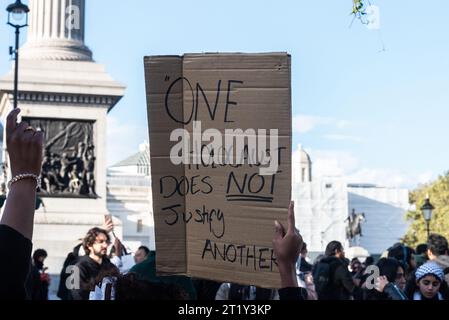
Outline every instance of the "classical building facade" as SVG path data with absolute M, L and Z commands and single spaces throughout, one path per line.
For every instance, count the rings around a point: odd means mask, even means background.
M 107 184 L 108 198 L 107 204 L 109 212 L 120 220 L 122 224 L 123 234 L 123 241 L 128 248 L 134 251 L 141 245 L 147 245 L 151 250 L 155 250 L 154 236 L 153 209 L 152 202 L 151 181 L 150 160 L 149 145 L 145 143 L 140 146 L 139 152 L 108 168 Z
M 309 251 L 315 256 L 324 252 L 326 246 L 330 241 L 335 240 L 342 242 L 346 248 L 360 246 L 368 250 L 370 254 L 378 255 L 395 243 L 405 234 L 408 225 L 405 219 L 405 214 L 409 207 L 408 190 L 399 188 L 387 188 L 370 184 L 349 184 L 344 176 L 313 178 L 311 174 L 312 170 L 312 162 L 309 155 L 301 148 L 300 158 L 293 165 L 293 173 L 295 177 L 292 188 L 292 194 L 295 201 L 295 208 L 296 224 L 308 246 Z M 362 235 L 358 235 L 351 239 L 347 233 L 348 219 L 352 216 L 352 212 L 359 215 L 364 214 L 364 221 L 361 225 Z

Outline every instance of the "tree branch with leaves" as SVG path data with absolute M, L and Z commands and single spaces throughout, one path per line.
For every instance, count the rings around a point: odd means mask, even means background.
M 410 193 L 410 203 L 415 204 L 416 210 L 407 211 L 406 218 L 410 223 L 409 229 L 403 239 L 403 242 L 412 247 L 414 247 L 419 244 L 427 242 L 427 236 L 426 223 L 420 209 L 428 195 L 435 209 L 433 211 L 432 218 L 430 221 L 430 233 L 437 233 L 442 235 L 449 239 L 449 171 L 447 173 L 441 176 L 435 182 L 420 186 L 415 190 Z

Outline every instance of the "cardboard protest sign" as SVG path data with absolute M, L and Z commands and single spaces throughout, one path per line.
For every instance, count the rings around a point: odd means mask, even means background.
M 195 277 L 268 287 L 279 287 L 280 281 L 271 245 L 274 232 L 274 219 L 286 223 L 287 211 L 291 193 L 291 86 L 290 55 L 283 53 L 261 54 L 187 54 L 183 56 L 154 56 L 145 58 L 145 68 L 151 160 L 153 203 L 157 256 L 156 266 L 159 274 L 186 274 Z

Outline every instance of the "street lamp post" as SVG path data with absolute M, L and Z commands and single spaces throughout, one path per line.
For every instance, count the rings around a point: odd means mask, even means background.
M 23 4 L 20 0 L 16 0 L 15 3 L 9 5 L 6 9 L 8 13 L 8 19 L 7 24 L 15 28 L 15 47 L 14 52 L 10 46 L 10 55 L 14 54 L 15 65 L 14 70 L 14 94 L 13 109 L 17 108 L 18 102 L 18 82 L 19 60 L 19 43 L 20 29 L 24 27 L 28 26 L 28 12 L 30 11 L 27 5 Z M 4 181 L 0 188 L 0 208 L 2 208 L 6 200 L 6 196 L 7 164 L 6 155 L 3 163 L 1 164 L 3 172 L 4 177 Z
M 432 216 L 432 211 L 434 208 L 434 207 L 430 202 L 428 194 L 423 205 L 420 209 L 421 209 L 423 216 L 426 222 L 427 230 L 427 238 L 429 238 L 430 232 L 430 223 Z
M 7 24 L 15 28 L 15 48 L 13 52 L 10 48 L 10 54 L 14 53 L 15 64 L 14 81 L 14 109 L 17 108 L 18 100 L 18 82 L 19 60 L 19 43 L 20 29 L 24 27 L 28 26 L 28 12 L 30 11 L 27 5 L 21 3 L 21 0 L 16 0 L 16 3 L 11 4 L 7 7 L 8 17 L 8 22 Z

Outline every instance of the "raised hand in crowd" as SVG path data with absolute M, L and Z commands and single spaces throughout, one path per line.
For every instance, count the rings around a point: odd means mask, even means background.
M 296 274 L 296 262 L 302 247 L 303 241 L 301 236 L 295 228 L 294 203 L 291 201 L 288 211 L 288 222 L 287 231 L 279 221 L 275 221 L 275 234 L 273 240 L 273 247 L 281 278 L 281 287 L 298 287 L 298 284 Z
M 383 292 L 385 287 L 385 286 L 389 284 L 389 282 L 386 276 L 379 276 L 376 281 L 375 285 L 375 289 L 380 292 Z
M 43 134 L 23 122 L 19 124 L 16 123 L 20 109 L 15 109 L 8 114 L 6 126 L 6 141 L 12 174 L 12 178 L 8 184 L 9 192 L 0 224 L 0 255 L 9 262 L 0 264 L 0 274 L 6 275 L 0 286 L 0 299 L 26 299 L 25 283 L 30 267 L 32 245 L 31 241 L 33 232 L 34 217 L 36 197 L 36 188 L 39 183 L 39 178 L 41 169 L 43 148 Z
M 9 183 L 9 193 L 7 198 L 6 205 L 1 222 L 1 224 L 6 225 L 17 231 L 28 239 L 32 240 L 36 194 L 36 188 L 38 183 L 41 170 L 43 149 L 43 133 L 37 131 L 25 122 L 16 123 L 17 117 L 21 109 L 15 109 L 8 114 L 6 126 L 6 141 L 12 175 L 12 179 Z
M 113 232 L 114 228 L 113 220 L 111 215 L 105 215 L 103 224 L 100 228 L 107 231 L 108 234 L 112 232 Z

